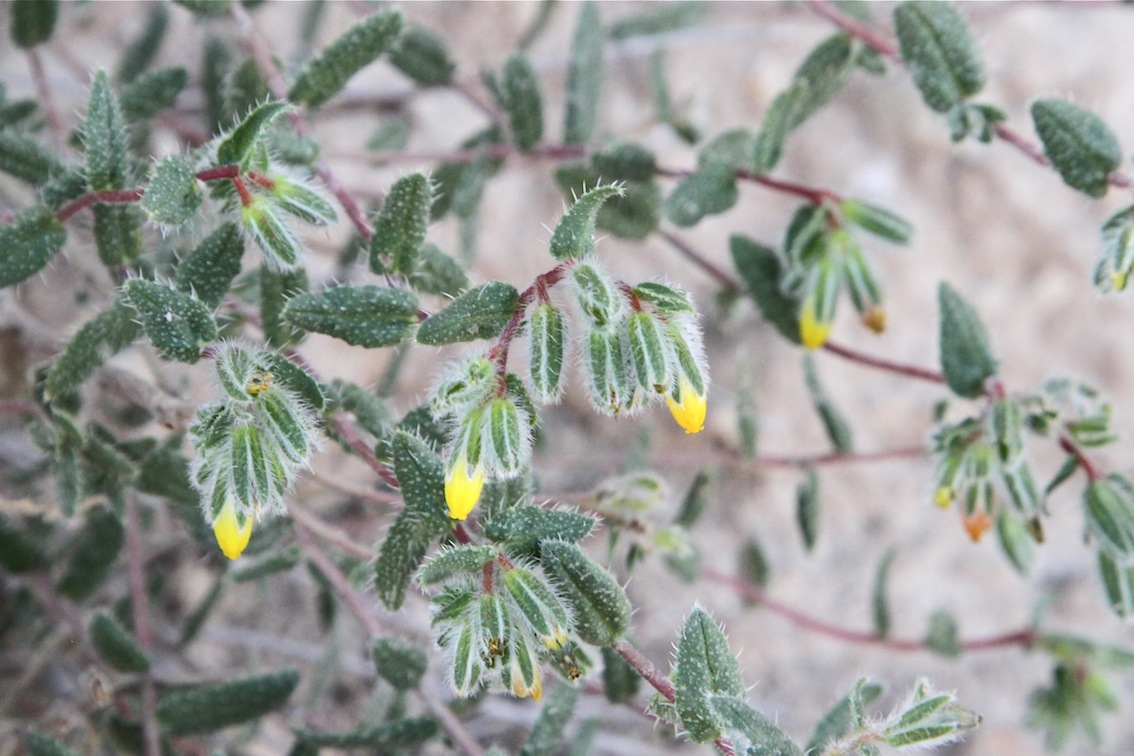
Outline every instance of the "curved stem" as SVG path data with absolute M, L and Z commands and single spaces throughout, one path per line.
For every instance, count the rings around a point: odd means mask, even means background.
M 850 361 L 917 379 L 940 384 L 945 382 L 944 376 L 940 372 L 868 355 L 828 340 L 822 347 L 825 351 L 830 352 Z

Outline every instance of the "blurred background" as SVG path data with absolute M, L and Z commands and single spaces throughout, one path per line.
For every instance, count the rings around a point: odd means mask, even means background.
M 813 455 L 830 449 L 803 382 L 802 353 L 761 320 L 750 301 L 720 298 L 720 284 L 657 233 L 641 243 L 604 238 L 597 249 L 608 270 L 629 282 L 661 277 L 691 290 L 703 313 L 713 381 L 705 432 L 687 437 L 658 406 L 637 418 L 615 420 L 593 413 L 574 369 L 562 404 L 544 410 L 536 466 L 540 496 L 578 501 L 631 468 L 655 470 L 666 485 L 646 520 L 668 523 L 699 471 L 712 473 L 711 494 L 692 535 L 704 568 L 739 575 L 745 546 L 756 539 L 768 563 L 768 595 L 824 622 L 853 631 L 870 632 L 872 580 L 886 550 L 895 549 L 889 589 L 894 639 L 922 639 L 935 610 L 952 613 L 965 640 L 1026 628 L 1039 611 L 1046 628 L 1134 648 L 1134 634 L 1107 608 L 1084 530 L 1077 483 L 1055 494 L 1032 575 L 1021 579 L 991 536 L 973 545 L 955 512 L 933 507 L 931 464 L 919 457 L 819 467 L 822 517 L 815 547 L 806 551 L 794 515 L 800 469 L 736 461 L 738 384 L 747 375 L 754 385 L 762 455 Z M 831 338 L 861 351 L 933 369 L 938 364 L 936 286 L 947 280 L 972 302 L 988 328 L 1009 391 L 1034 391 L 1046 378 L 1066 376 L 1094 385 L 1112 400 L 1120 430 L 1134 423 L 1134 358 L 1123 345 L 1134 326 L 1129 295 L 1100 296 L 1091 284 L 1101 221 L 1129 200 L 1118 191 L 1091 202 L 1005 144 L 951 143 L 945 120 L 925 107 L 906 73 L 892 69 L 879 78 L 856 72 L 843 94 L 791 137 L 776 176 L 887 206 L 913 223 L 916 235 L 907 247 L 865 242 L 885 286 L 889 328 L 878 337 L 859 324 L 845 301 Z M 923 675 L 983 716 L 983 725 L 948 754 L 1030 754 L 1042 752 L 1043 736 L 1025 727 L 1027 698 L 1052 673 L 1050 657 L 1011 646 L 952 657 L 843 640 L 807 629 L 711 580 L 681 581 L 659 556 L 626 570 L 624 542 L 608 556 L 635 606 L 634 636 L 657 666 L 667 667 L 683 616 L 698 602 L 725 625 L 754 705 L 802 743 L 822 714 L 864 674 L 888 686 L 883 710 Z M 696 26 L 607 44 L 599 137 L 640 142 L 668 169 L 695 168 L 697 150 L 655 117 L 650 62 L 660 46 L 674 106 L 706 139 L 733 128 L 755 129 L 808 51 L 834 31 L 830 23 L 796 2 L 704 3 Z M 171 678 L 297 663 L 309 671 L 288 715 L 269 718 L 259 732 L 229 744 L 235 753 L 283 754 L 290 742 L 288 723 L 345 730 L 377 699 L 364 634 L 344 612 L 321 637 L 312 575 L 297 568 L 265 582 L 231 584 L 195 642 L 161 656 L 158 671 Z M 987 61 L 988 83 L 980 100 L 1000 105 L 1015 128 L 1031 136 L 1027 107 L 1035 97 L 1060 96 L 1096 111 L 1127 141 L 1134 98 L 1134 11 L 1122 3 L 989 3 L 960 4 Z M 310 119 L 322 155 L 361 204 L 374 203 L 399 175 L 433 168 L 489 119 L 458 89 L 421 90 L 382 60 L 353 77 L 343 94 Z M 565 205 L 548 159 L 512 156 L 486 189 L 473 236 L 451 216 L 430 228 L 429 239 L 452 254 L 464 249 L 475 283 L 498 278 L 522 289 L 552 265 L 546 242 Z M 0 292 L 0 390 L 5 398 L 27 398 L 32 367 L 46 360 L 114 294 L 78 223 L 62 259 L 18 289 Z M 926 445 L 943 387 L 871 370 L 820 351 L 814 362 L 828 393 L 852 424 L 856 451 L 869 452 Z M 65 3 L 55 36 L 41 54 L 57 110 L 69 125 L 84 111 L 91 71 L 113 68 L 147 21 L 148 2 Z M 479 71 L 499 68 L 542 10 L 540 3 L 400 3 L 404 16 L 448 41 L 461 85 L 487 101 Z M 363 495 L 378 485 L 370 469 L 327 442 L 294 497 L 363 544 L 378 543 L 389 521 L 388 512 Z M 156 508 L 151 564 L 165 575 L 165 600 L 154 622 L 166 638 L 210 591 L 219 562 L 200 552 L 176 519 Z M 777 246 L 797 200 L 742 182 L 738 205 L 689 229 L 664 228 L 732 276 L 727 237 L 737 233 Z M 13 752 L 15 729 L 30 720 L 67 724 L 92 705 L 84 662 L 65 648 L 0 716 L 0 752 Z M 302 40 L 309 2 L 268 2 L 251 13 L 286 72 L 347 29 L 367 3 L 325 2 L 315 38 Z M 706 748 L 672 740 L 640 714 L 590 694 L 582 700 L 570 728 L 591 716 L 601 720 L 595 754 L 690 752 Z M 566 69 L 578 4 L 556 3 L 545 31 L 529 48 L 544 93 L 545 142 L 560 139 Z M 114 369 L 158 387 L 165 401 L 189 406 L 208 397 L 207 366 L 161 365 L 140 344 L 111 361 Z M 376 387 L 388 374 L 392 350 L 368 351 L 312 334 L 299 350 L 322 375 Z M 197 78 L 206 38 L 236 33 L 228 18 L 200 21 L 171 6 L 169 31 L 155 65 L 182 65 Z M 483 743 L 520 744 L 540 708 L 529 701 L 491 695 L 469 718 L 469 728 Z M 442 361 L 472 352 L 473 347 L 413 347 L 404 357 L 392 402 L 398 415 L 421 403 Z M 158 155 L 189 149 L 205 127 L 196 78 L 150 135 Z M 363 283 L 369 274 L 339 264 L 352 232 L 345 221 L 307 237 L 313 288 L 348 275 Z M 1120 713 L 1104 722 L 1104 754 L 1134 753 L 1133 676 L 1117 676 Z M 0 462 L 10 471 L 28 467 L 40 455 L 17 422 L 0 425 Z M 0 72 L 11 97 L 36 96 L 27 58 L 7 42 L 0 50 Z M 383 161 L 366 145 L 395 119 L 410 127 L 404 155 Z M 429 630 L 426 599 L 412 594 L 405 610 L 382 621 L 424 638 Z M 1103 469 L 1132 474 L 1129 435 L 1097 458 Z M 0 212 L 14 212 L 30 203 L 25 187 L 0 175 Z M 606 25 L 650 10 L 653 4 L 618 2 L 598 6 Z M 19 649 L 0 647 L 0 679 L 16 679 L 24 668 Z M 1049 442 L 1030 445 L 1044 480 L 1060 462 Z M 6 513 L 51 512 L 51 501 L 5 498 Z M 87 390 L 110 404 L 114 393 L 96 379 Z M 606 562 L 605 532 L 590 541 L 592 554 Z M 1077 738 L 1066 753 L 1101 752 Z M 890 5 L 869 7 L 887 29 Z M 448 695 L 435 667 L 428 683 Z

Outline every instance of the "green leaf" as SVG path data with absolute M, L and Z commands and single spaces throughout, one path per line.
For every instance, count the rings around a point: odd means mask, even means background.
M 717 214 L 727 211 L 738 201 L 738 194 L 734 169 L 724 165 L 712 163 L 701 168 L 681 181 L 665 200 L 664 210 L 667 218 L 677 226 L 686 227 L 695 225 L 706 215 Z
M 546 540 L 541 545 L 541 562 L 545 571 L 569 599 L 574 610 L 573 627 L 581 640 L 596 645 L 608 645 L 622 638 L 628 630 L 632 608 L 624 591 L 610 573 L 594 562 L 577 546 L 561 540 Z
M 0 226 L 0 288 L 20 283 L 44 268 L 61 248 L 66 240 L 66 230 L 47 207 L 37 206 L 23 211 L 10 221 Z
M 18 47 L 29 49 L 48 40 L 51 36 L 58 16 L 59 4 L 58 0 L 15 0 L 9 4 L 10 12 L 10 27 L 12 39 Z
M 527 739 L 519 752 L 520 756 L 541 756 L 558 752 L 564 732 L 582 692 L 582 688 L 561 682 L 552 689 Z
M 953 5 L 942 2 L 910 1 L 902 3 L 894 9 L 893 16 L 901 54 L 926 104 L 933 109 L 943 113 L 980 91 L 986 81 L 979 52 L 969 33 L 964 21 Z
M 34 731 L 30 731 L 26 734 L 24 743 L 28 756 L 79 756 L 76 752 L 66 747 L 54 739 Z
M 171 155 L 164 158 L 156 165 L 141 201 L 140 206 L 152 222 L 163 226 L 172 227 L 179 226 L 192 218 L 203 201 L 203 194 L 190 163 L 186 157 L 179 155 Z
M 784 293 L 781 284 L 783 264 L 775 251 L 740 235 L 730 236 L 730 248 L 734 264 L 738 273 L 754 299 L 761 313 L 785 338 L 794 343 L 800 343 L 800 331 L 798 315 L 799 305 L 796 300 Z
M 366 730 L 341 734 L 323 733 L 301 728 L 295 730 L 300 742 L 316 748 L 324 747 L 346 749 L 368 748 L 378 752 L 393 752 L 397 749 L 411 749 L 432 738 L 437 734 L 439 727 L 437 720 L 431 717 L 415 717 L 391 721 Z M 292 756 L 298 756 L 293 749 Z
M 232 70 L 231 54 L 225 41 L 214 35 L 209 35 L 204 48 L 200 78 L 203 93 L 209 135 L 217 135 L 226 125 L 229 114 L 225 100 L 225 90 L 226 80 Z
M 130 279 L 123 286 L 123 291 L 128 301 L 137 311 L 143 328 L 155 347 L 165 358 L 193 364 L 199 359 L 201 346 L 217 339 L 216 323 L 209 308 L 197 299 L 164 285 L 141 279 Z
M 453 299 L 468 288 L 470 280 L 465 270 L 454 258 L 440 250 L 435 244 L 425 242 L 418 251 L 417 264 L 406 280 L 417 292 L 442 295 Z
M 1134 566 L 1129 565 L 1129 560 L 1116 559 L 1114 555 L 1104 549 L 1099 549 L 1097 555 L 1100 573 L 1107 598 L 1111 607 L 1119 617 L 1128 618 L 1134 616 Z
M 875 235 L 898 244 L 904 244 L 908 243 L 913 232 L 913 227 L 909 222 L 887 209 L 853 199 L 843 200 L 840 209 L 841 214 L 848 221 Z
M 1095 198 L 1104 196 L 1109 188 L 1108 175 L 1119 167 L 1122 157 L 1121 148 L 1112 131 L 1100 117 L 1086 109 L 1065 101 L 1053 98 L 1038 100 L 1031 105 L 1031 113 L 1036 130 L 1044 146 L 1046 154 L 1066 184 Z
M 226 134 L 217 146 L 216 161 L 218 166 L 236 164 L 243 167 L 247 165 L 264 136 L 268 128 L 277 117 L 291 108 L 287 103 L 280 101 L 267 101 L 256 107 Z
M 87 513 L 85 526 L 69 545 L 67 551 L 70 555 L 66 569 L 58 584 L 58 590 L 64 596 L 76 601 L 81 601 L 95 591 L 109 575 L 123 544 L 124 532 L 118 517 L 106 509 L 100 507 Z
M 305 329 L 297 326 L 285 318 L 286 307 L 291 300 L 308 293 L 309 284 L 305 268 L 299 268 L 289 271 L 279 271 L 268 265 L 262 265 L 259 272 L 260 292 L 260 311 L 261 327 L 266 340 L 271 346 L 279 348 L 299 343 L 307 333 Z
M 485 536 L 497 543 L 505 545 L 510 553 L 514 551 L 518 555 L 538 557 L 541 543 L 548 540 L 557 539 L 573 542 L 581 540 L 590 533 L 595 524 L 595 519 L 576 512 L 550 509 L 531 505 L 520 505 L 498 513 L 484 524 Z
M 156 57 L 168 26 L 169 12 L 167 4 L 154 4 L 150 9 L 145 25 L 141 33 L 130 45 L 122 56 L 116 75 L 116 80 L 123 85 L 130 83 L 149 67 Z
M 805 469 L 805 480 L 799 485 L 796 495 L 796 510 L 797 522 L 807 551 L 812 551 L 818 536 L 820 511 L 819 506 L 819 480 L 814 468 L 808 465 Z
M 839 700 L 824 716 L 817 725 L 813 734 L 805 747 L 805 753 L 821 753 L 825 746 L 850 734 L 854 728 L 851 697 L 848 695 Z M 869 704 L 880 696 L 883 691 L 882 685 L 867 682 L 859 691 L 859 707 Z
M 206 307 L 214 308 L 219 305 L 241 267 L 241 258 L 244 252 L 244 242 L 239 226 L 231 222 L 224 222 L 181 261 L 177 268 L 175 281 L 178 291 L 196 296 Z
M 608 37 L 614 40 L 620 40 L 640 36 L 651 36 L 695 26 L 704 16 L 709 8 L 703 3 L 696 0 L 681 0 L 677 2 L 666 3 L 623 18 L 609 25 L 606 32 Z
M 760 756 L 804 756 L 804 752 L 778 727 L 770 720 L 737 697 L 713 695 L 709 697 L 709 704 L 713 712 L 721 723 L 726 734 L 739 752 L 760 754 Z
M 25 535 L 7 516 L 0 514 L 0 566 L 10 573 L 19 574 L 39 569 L 47 565 L 46 555 L 37 542 Z
M 251 561 L 243 560 L 238 567 L 230 572 L 232 579 L 236 582 L 248 582 L 260 579 L 275 574 L 288 571 L 297 566 L 303 556 L 297 544 L 293 544 L 286 547 L 272 551 L 258 557 Z
M 397 690 L 411 690 L 419 685 L 428 665 L 428 657 L 426 652 L 413 643 L 395 636 L 390 636 L 376 639 L 373 644 L 371 652 L 377 673 Z
M 944 377 L 949 388 L 960 397 L 977 398 L 983 394 L 985 381 L 997 372 L 997 363 L 991 352 L 987 333 L 976 312 L 949 284 L 942 282 L 939 287 L 938 296 L 941 313 L 940 342 L 940 354 Z
M 416 296 L 408 290 L 369 285 L 361 287 L 339 286 L 317 293 L 302 294 L 290 299 L 283 314 L 289 322 L 306 330 L 333 336 L 353 345 L 373 348 L 398 345 L 409 339 L 417 322 L 418 305 Z
M 48 372 L 44 384 L 44 396 L 49 401 L 73 391 L 110 357 L 123 349 L 140 336 L 142 328 L 134 321 L 135 311 L 122 299 L 118 299 L 111 308 L 95 317 L 76 332 Z
M 1028 574 L 1035 551 L 1035 540 L 1028 528 L 1020 518 L 1013 513 L 1006 511 L 1001 511 L 997 517 L 997 531 L 1002 548 L 1015 569 L 1024 577 Z
M 886 551 L 878 565 L 873 585 L 872 598 L 872 612 L 874 633 L 879 638 L 887 638 L 890 632 L 891 624 L 891 615 L 887 593 L 888 582 L 891 565 L 896 554 L 895 550 L 891 548 Z
M 595 223 L 599 212 L 605 202 L 613 197 L 624 195 L 624 190 L 620 185 L 607 184 L 594 186 L 577 197 L 572 206 L 561 218 L 552 234 L 550 245 L 551 255 L 558 260 L 580 259 L 593 251 Z
M 806 81 L 797 80 L 787 89 L 776 97 L 769 108 L 755 142 L 751 164 L 752 170 L 759 175 L 769 173 L 778 163 L 782 155 L 784 144 L 789 134 L 802 119 L 799 114 L 804 111 L 808 98 L 809 86 Z
M 402 15 L 396 11 L 386 11 L 374 14 L 362 20 L 342 35 L 306 65 L 295 81 L 288 95 L 290 101 L 313 108 L 321 105 L 339 93 L 354 74 L 375 60 L 391 48 L 401 31 L 403 22 Z
M 924 642 L 926 648 L 943 656 L 952 657 L 959 656 L 963 649 L 959 637 L 957 622 L 947 611 L 938 610 L 929 618 L 929 627 Z
M 499 281 L 494 281 L 468 290 L 442 310 L 432 315 L 420 324 L 417 333 L 417 341 L 422 344 L 434 346 L 497 337 L 513 315 L 518 305 L 519 295 L 516 289 L 510 285 Z
M 636 696 L 642 681 L 641 677 L 613 648 L 604 647 L 600 649 L 603 661 L 602 677 L 604 694 L 611 703 L 621 703 L 632 700 Z
M 828 438 L 836 451 L 841 453 L 850 452 L 853 448 L 853 433 L 846 419 L 829 398 L 820 382 L 813 359 L 808 351 L 804 358 L 805 381 L 814 406 L 821 419 Z
M 213 685 L 204 685 L 188 690 L 171 692 L 162 696 L 157 707 L 157 717 L 166 732 L 172 735 L 186 735 L 211 732 L 256 719 L 284 705 L 301 679 L 297 670 L 287 670 Z
M 37 141 L 22 133 L 14 130 L 0 129 L 0 170 L 34 185 L 42 185 L 55 173 L 64 171 L 63 165 L 56 156 Z
M 172 67 L 142 74 L 121 89 L 120 104 L 123 116 L 129 122 L 136 122 L 149 119 L 161 111 L 172 106 L 178 96 L 188 83 L 188 72 L 182 67 Z
M 137 207 L 131 204 L 101 204 L 93 207 L 94 223 L 94 234 L 98 255 L 102 263 L 109 267 L 115 267 L 136 260 L 142 251 L 142 224 L 143 216 Z
M 672 524 L 685 528 L 691 528 L 700 516 L 709 499 L 709 495 L 714 483 L 715 474 L 710 468 L 699 471 L 684 498 L 681 506 Z
M 392 443 L 394 466 L 404 500 L 404 506 L 380 547 L 375 567 L 375 587 L 381 600 L 391 611 L 399 608 L 404 600 L 406 587 L 423 560 L 431 542 L 449 529 L 448 509 L 444 497 L 444 468 L 442 463 L 423 441 L 400 430 L 395 435 Z
M 602 84 L 603 62 L 603 40 L 599 15 L 596 3 L 587 1 L 581 5 L 573 38 L 567 76 L 566 111 L 564 134 L 564 144 L 584 144 L 589 143 L 594 133 Z
M 538 79 L 530 62 L 526 56 L 517 53 L 510 56 L 504 64 L 498 99 L 507 116 L 513 142 L 522 150 L 529 150 L 538 144 L 543 134 L 543 111 Z
M 371 270 L 378 273 L 389 272 L 408 275 L 415 269 L 418 253 L 425 239 L 433 196 L 429 179 L 422 173 L 418 172 L 400 178 L 391 188 L 375 224 L 375 231 L 370 243 Z M 381 257 L 387 257 L 391 260 L 388 266 L 382 261 Z
M 92 82 L 87 117 L 83 129 L 84 150 L 86 154 L 86 175 L 89 188 L 93 191 L 117 190 L 126 188 L 129 175 L 129 162 L 126 125 L 117 100 L 110 88 L 108 77 L 104 71 L 98 71 Z
M 440 37 L 421 27 L 409 25 L 402 33 L 389 56 L 391 64 L 422 86 L 443 86 L 451 83 L 456 66 L 449 55 L 446 43 Z
M 1091 482 L 1084 493 L 1084 503 L 1088 529 L 1104 548 L 1117 557 L 1128 558 L 1134 555 L 1134 491 L 1129 482 L 1117 475 L 1112 475 Z
M 704 609 L 696 606 L 686 619 L 679 637 L 676 655 L 676 666 L 672 675 L 676 693 L 676 707 L 683 728 L 695 742 L 711 742 L 721 735 L 722 725 L 708 700 L 715 694 L 739 697 L 745 694 L 736 659 L 729 648 L 725 635 Z
M 795 72 L 794 79 L 806 82 L 805 96 L 796 104 L 792 128 L 796 128 L 812 115 L 825 106 L 841 91 L 855 67 L 859 56 L 855 41 L 846 33 L 840 32 L 829 37 L 816 46 Z
M 116 670 L 122 672 L 144 672 L 150 668 L 150 660 L 129 631 L 108 612 L 102 611 L 97 614 L 91 622 L 90 631 L 91 642 L 103 660 Z
M 426 587 L 440 583 L 462 575 L 479 575 L 485 565 L 495 559 L 499 553 L 497 547 L 491 544 L 461 545 L 443 549 L 423 565 L 417 576 L 419 584 Z

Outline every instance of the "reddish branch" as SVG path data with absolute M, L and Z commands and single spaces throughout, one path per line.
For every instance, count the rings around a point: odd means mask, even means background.
M 828 340 L 822 348 L 847 360 L 893 373 L 917 379 L 940 384 L 945 382 L 944 376 L 936 371 L 893 361 L 865 354 Z
M 730 576 L 710 568 L 700 571 L 703 578 L 730 588 L 746 599 L 756 602 L 776 614 L 807 630 L 846 642 L 881 646 L 897 652 L 912 652 L 932 650 L 923 639 L 898 639 L 867 632 L 850 630 L 815 618 L 770 596 L 760 588 L 739 578 Z M 964 641 L 960 644 L 961 651 L 975 651 L 1017 646 L 1030 647 L 1037 641 L 1038 634 L 1032 627 L 983 638 Z

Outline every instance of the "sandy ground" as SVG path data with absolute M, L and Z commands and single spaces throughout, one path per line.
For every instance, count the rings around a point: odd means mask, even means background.
M 736 446 L 735 379 L 742 362 L 755 372 L 764 453 L 803 454 L 826 450 L 826 440 L 803 391 L 800 355 L 759 320 L 748 302 L 722 314 L 714 306 L 714 283 L 658 237 L 639 244 L 606 239 L 598 247 L 609 268 L 628 281 L 661 275 L 690 288 L 706 313 L 714 384 L 706 432 L 686 438 L 660 409 L 636 420 L 609 420 L 589 411 L 576 375 L 563 405 L 548 411 L 538 469 L 545 493 L 585 492 L 619 470 L 626 449 L 645 427 L 652 434 L 651 463 L 671 485 L 666 515 L 701 466 L 720 461 L 718 483 L 694 537 L 708 567 L 734 573 L 742 541 L 753 535 L 764 544 L 773 571 L 772 596 L 847 629 L 869 630 L 871 577 L 885 549 L 897 549 L 890 589 L 896 638 L 919 638 L 937 609 L 953 612 L 966 639 L 1024 627 L 1039 603 L 1047 600 L 1045 628 L 1121 643 L 1134 639 L 1104 604 L 1073 486 L 1051 498 L 1048 537 L 1030 578 L 1015 575 L 992 537 L 974 547 L 954 516 L 931 507 L 928 462 L 907 460 L 823 468 L 821 533 L 814 552 L 805 552 L 794 523 L 795 471 L 724 463 L 720 450 Z M 1050 376 L 1071 376 L 1095 385 L 1112 399 L 1121 429 L 1134 423 L 1134 361 L 1120 347 L 1134 324 L 1129 298 L 1099 296 L 1090 285 L 1100 221 L 1127 199 L 1118 193 L 1093 203 L 1005 145 L 950 144 L 944 120 L 926 109 L 905 74 L 894 70 L 882 79 L 857 74 L 837 102 L 793 135 L 777 175 L 891 207 L 914 223 L 917 236 L 907 249 L 868 241 L 868 251 L 882 272 L 892 326 L 876 338 L 843 311 L 832 338 L 871 353 L 930 367 L 937 361 L 936 286 L 945 279 L 964 292 L 987 322 L 1009 389 L 1028 392 Z M 677 583 L 660 563 L 650 560 L 631 576 L 635 636 L 658 664 L 666 664 L 683 615 L 698 601 L 726 625 L 754 704 L 802 741 L 823 712 L 863 673 L 890 686 L 891 699 L 924 675 L 984 716 L 984 726 L 949 754 L 1037 754 L 1042 738 L 1023 727 L 1027 694 L 1051 674 L 1047 658 L 1015 649 L 973 653 L 957 659 L 852 644 L 805 631 L 769 611 L 748 607 L 727 586 Z M 1097 111 L 1124 137 L 1134 93 L 1134 16 L 1119 4 L 963 4 L 986 58 L 990 79 L 981 100 L 998 103 L 1022 132 L 1031 133 L 1026 106 L 1037 96 L 1065 96 Z M 832 31 L 828 23 L 795 5 L 776 3 L 713 4 L 700 28 L 663 37 L 673 97 L 707 135 L 757 124 L 808 49 Z M 233 664 L 267 668 L 318 650 L 308 574 L 297 571 L 262 588 L 245 584 L 230 592 L 217 619 L 190 651 L 188 663 L 202 674 Z M 473 271 L 476 280 L 502 279 L 522 288 L 550 265 L 545 243 L 563 205 L 546 162 L 513 159 L 486 192 Z M 944 390 L 859 367 L 822 353 L 816 363 L 829 392 L 853 423 L 857 447 L 865 452 L 922 443 L 930 431 L 930 408 Z M 85 68 L 116 65 L 117 53 L 140 29 L 146 5 L 132 2 L 66 7 L 61 27 L 68 39 L 45 52 L 48 75 L 63 114 L 83 111 Z M 408 18 L 450 38 L 462 79 L 477 88 L 476 71 L 499 66 L 538 10 L 532 3 L 411 3 L 403 7 Z M 5 322 L 32 328 L 44 343 L 66 337 L 109 295 L 88 249 L 72 243 L 68 261 L 2 300 Z M 611 47 L 600 121 L 602 134 L 642 142 L 668 167 L 692 167 L 696 154 L 653 120 L 647 73 L 654 41 Z M 327 116 L 316 125 L 325 154 L 351 190 L 363 199 L 429 161 L 376 169 L 357 159 L 383 116 L 361 109 Z M 680 234 L 707 258 L 728 270 L 727 237 L 734 232 L 776 244 L 794 205 L 790 199 L 747 184 L 735 209 Z M 450 90 L 412 97 L 410 150 L 447 151 L 482 124 L 483 116 Z M 595 754 L 691 752 L 697 747 L 665 741 L 636 713 L 587 696 L 574 721 L 594 715 L 604 721 Z M 310 723 L 346 729 L 366 703 L 364 642 L 345 615 L 334 631 L 347 670 Z M 575 7 L 561 3 L 550 28 L 530 51 L 545 90 L 549 140 L 559 138 L 566 59 Z M 389 357 L 313 336 L 302 351 L 325 375 L 373 384 Z M 484 740 L 514 746 L 538 711 L 532 704 L 497 697 L 469 725 Z M 231 34 L 230 23 L 198 24 L 174 8 L 174 30 L 159 60 L 196 70 L 204 33 Z M 309 481 L 297 493 L 313 507 L 344 514 L 360 539 L 379 539 L 384 518 L 353 508 Z M 396 405 L 404 411 L 420 401 L 439 360 L 462 350 L 412 350 Z M 264 33 L 287 65 L 301 4 L 278 3 L 258 11 Z M 405 93 L 409 83 L 383 63 L 352 79 L 346 98 Z M 173 572 L 180 609 L 194 605 L 210 582 L 207 568 L 188 557 Z M 360 488 L 374 484 L 363 465 L 340 457 L 328 446 L 314 468 Z M 344 227 L 312 239 L 312 276 L 329 275 L 346 231 Z M 1123 712 L 1107 721 L 1104 754 L 1134 753 L 1134 721 Z M 13 96 L 33 93 L 25 59 L 3 48 L 0 63 Z M 289 738 L 281 723 L 269 726 L 246 748 L 249 753 L 281 753 Z M 164 370 L 158 376 L 191 398 L 201 396 L 201 371 Z M 348 3 L 329 4 L 321 40 L 332 40 L 354 17 Z M 415 601 L 391 623 L 418 632 L 426 626 L 424 601 Z M 456 226 L 448 220 L 431 229 L 429 238 L 450 251 L 457 248 Z M 1130 473 L 1124 442 L 1098 459 L 1105 468 Z M 1043 479 L 1058 463 L 1046 441 L 1032 444 Z M 606 2 L 600 9 L 605 21 L 622 17 L 646 6 Z M 1130 709 L 1132 680 L 1119 677 L 1124 712 Z M 159 128 L 159 149 L 176 150 L 176 137 Z M 147 360 L 133 353 L 119 362 L 143 371 Z M 5 183 L 2 198 L 19 207 L 19 192 Z M 180 105 L 191 110 L 200 97 L 187 91 Z M 1075 740 L 1067 752 L 1098 752 Z M 311 704 L 302 689 L 295 703 Z

